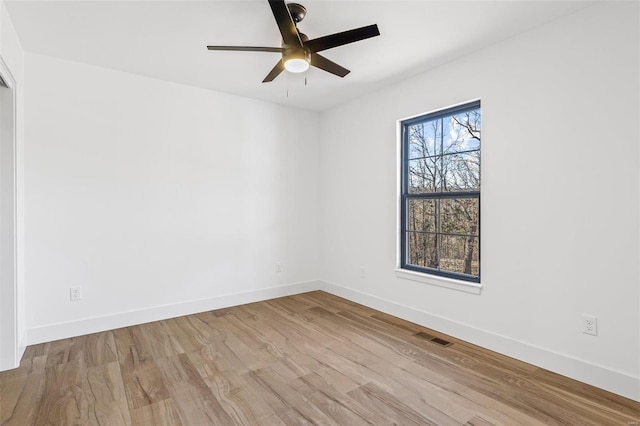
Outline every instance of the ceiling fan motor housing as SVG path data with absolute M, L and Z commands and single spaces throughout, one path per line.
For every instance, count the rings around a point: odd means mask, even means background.
M 311 59 L 311 54 L 308 49 L 297 47 L 293 48 L 286 48 L 283 52 L 283 61 L 287 62 L 285 61 L 292 59 L 301 59 L 305 60 L 310 63 Z
M 283 62 L 292 59 L 302 59 L 309 63 L 310 63 L 311 59 L 311 54 L 310 50 L 305 47 L 287 45 L 283 39 L 282 44 L 283 50 L 282 54 Z M 303 43 L 309 40 L 309 37 L 303 33 L 299 33 L 300 38 Z M 287 5 L 289 6 L 296 3 L 291 3 Z

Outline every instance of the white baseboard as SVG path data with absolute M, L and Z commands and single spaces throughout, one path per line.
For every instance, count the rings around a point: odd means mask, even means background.
M 640 402 L 640 378 L 633 376 L 543 348 L 477 328 L 393 302 L 385 299 L 328 282 L 322 281 L 319 289 L 335 295 L 386 313 L 438 331 L 468 342 L 574 379 L 617 394 Z
M 389 314 L 438 331 L 491 350 L 626 397 L 640 402 L 640 378 L 604 367 L 592 364 L 582 360 L 464 324 L 390 301 L 376 296 L 324 281 L 308 281 L 299 283 L 220 296 L 214 298 L 198 300 L 109 315 L 50 325 L 29 329 L 27 336 L 29 345 L 98 332 L 212 310 L 317 290 L 321 290 Z
M 27 346 L 26 341 L 26 333 L 23 333 L 18 336 L 18 344 L 15 352 L 12 357 L 6 358 L 0 358 L 0 372 L 5 371 L 11 370 L 19 367 L 22 357 L 25 351 Z
M 157 306 L 150 308 L 95 317 L 84 318 L 79 320 L 42 326 L 28 329 L 27 334 L 28 344 L 30 345 L 120 328 L 135 325 L 218 309 L 250 303 L 316 290 L 320 288 L 322 282 L 316 281 L 304 282 L 225 295 L 207 299 L 203 299 L 168 305 Z
M 15 367 L 19 366 L 20 361 L 22 358 L 25 352 L 28 345 L 27 332 L 28 331 L 24 330 L 20 333 L 19 337 L 17 353 L 18 365 Z

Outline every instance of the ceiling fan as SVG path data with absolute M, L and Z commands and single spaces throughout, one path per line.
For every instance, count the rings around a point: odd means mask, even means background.
M 284 0 L 268 0 L 282 37 L 282 47 L 232 46 L 206 46 L 210 50 L 236 51 L 276 52 L 281 53 L 282 57 L 265 78 L 263 82 L 271 82 L 284 70 L 295 73 L 305 72 L 311 65 L 340 77 L 345 76 L 351 71 L 318 54 L 318 52 L 380 35 L 378 28 L 375 24 L 330 35 L 310 40 L 305 34 L 299 32 L 297 25 L 306 16 L 306 8 L 298 3 L 290 3 L 286 4 Z

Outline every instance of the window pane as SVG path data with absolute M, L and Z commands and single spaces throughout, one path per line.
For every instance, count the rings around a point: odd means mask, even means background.
M 407 230 L 436 232 L 436 200 L 409 199 L 408 203 Z
M 440 120 L 422 123 L 409 126 L 407 127 L 409 145 L 408 154 L 410 159 L 432 156 L 436 154 L 436 142 L 439 147 L 442 130 Z
M 479 237 L 460 237 L 456 236 L 442 235 L 440 251 L 441 256 L 440 261 L 440 268 L 448 271 L 477 276 L 479 275 Z
M 443 119 L 443 146 L 442 154 L 480 149 L 481 125 L 479 108 L 475 110 L 469 111 L 453 115 Z
M 472 152 L 447 154 L 448 155 L 409 160 L 408 180 L 409 193 L 457 192 L 464 191 L 480 191 L 480 150 Z
M 442 192 L 476 191 L 480 190 L 480 151 L 474 151 L 472 152 L 451 154 L 443 156 L 442 163 L 443 187 Z
M 439 183 L 441 179 L 439 175 L 439 164 L 438 166 L 439 157 L 433 158 L 425 158 L 409 161 L 409 193 L 429 193 L 436 192 L 440 186 Z
M 437 235 L 432 234 L 412 232 L 408 232 L 407 246 L 407 263 L 412 265 L 433 268 L 438 268 Z
M 479 211 L 479 200 L 476 198 L 461 198 L 459 199 L 443 199 L 440 201 L 441 205 L 441 232 L 449 234 L 472 235 L 478 235 Z

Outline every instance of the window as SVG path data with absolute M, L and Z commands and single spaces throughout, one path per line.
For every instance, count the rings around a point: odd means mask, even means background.
M 400 247 L 401 269 L 409 270 L 479 283 L 480 279 L 480 168 L 481 116 L 480 101 L 471 103 L 428 114 L 401 122 L 401 200 Z

